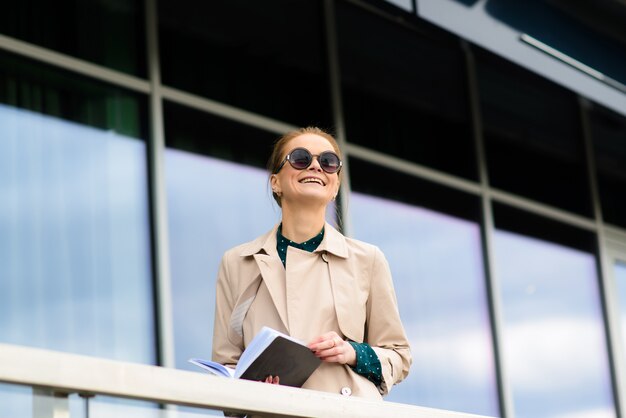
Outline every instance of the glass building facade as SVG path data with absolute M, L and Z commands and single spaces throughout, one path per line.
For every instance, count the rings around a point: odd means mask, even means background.
M 264 233 L 280 220 L 280 209 L 273 203 L 264 168 L 274 140 L 294 127 L 313 125 L 334 131 L 346 156 L 345 178 L 336 207 L 329 208 L 327 218 L 346 234 L 379 246 L 389 259 L 403 321 L 412 346 L 414 361 L 409 378 L 391 391 L 389 401 L 505 418 L 607 418 L 624 416 L 626 395 L 626 194 L 626 109 L 583 94 L 422 17 L 431 1 L 317 0 L 251 2 L 235 0 L 58 1 L 8 2 L 0 16 L 0 342 L 197 371 L 187 361 L 190 357 L 210 357 L 217 267 L 224 250 Z M 522 13 L 508 2 L 491 0 L 485 10 L 502 23 L 540 38 L 543 32 L 523 19 L 552 6 L 537 25 L 560 21 L 564 35 L 558 41 L 563 50 L 604 70 L 618 87 L 626 82 L 623 68 L 589 51 L 599 44 L 626 57 L 626 47 L 609 31 L 569 24 L 573 14 L 539 0 Z M 0 384 L 0 418 L 30 416 L 31 392 L 23 387 Z M 115 416 L 125 405 L 104 400 L 98 416 Z M 471 9 L 476 1 L 445 0 L 456 7 Z M 568 46 L 582 37 L 589 41 L 577 50 Z

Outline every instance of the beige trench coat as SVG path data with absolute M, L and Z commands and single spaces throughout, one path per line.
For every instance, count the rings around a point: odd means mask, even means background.
M 226 365 L 235 366 L 244 348 L 265 324 L 307 342 L 318 335 L 335 329 L 345 339 L 370 344 L 380 359 L 383 379 L 380 388 L 347 366 L 336 363 L 323 363 L 304 384 L 304 388 L 378 399 L 388 393 L 392 386 L 407 376 L 411 362 L 409 343 L 400 320 L 395 293 L 388 264 L 382 252 L 375 246 L 345 237 L 330 225 L 326 223 L 324 239 L 312 254 L 289 246 L 286 273 L 276 250 L 276 226 L 269 232 L 253 241 L 237 246 L 224 254 L 219 270 L 216 289 L 216 310 L 213 341 L 213 360 Z M 233 308 L 241 306 L 242 298 L 249 294 L 252 287 L 256 290 L 254 302 L 246 312 L 243 324 L 243 338 L 233 331 Z M 302 312 L 297 309 L 308 304 L 317 308 Z M 302 286 L 310 286 L 301 292 Z

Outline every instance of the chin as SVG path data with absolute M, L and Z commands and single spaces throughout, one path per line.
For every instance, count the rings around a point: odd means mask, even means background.
M 327 205 L 332 199 L 332 196 L 328 196 L 327 194 L 317 193 L 302 193 L 298 198 L 298 200 L 302 201 L 323 203 Z

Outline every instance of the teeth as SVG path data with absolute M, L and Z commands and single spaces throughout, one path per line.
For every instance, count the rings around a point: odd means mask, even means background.
M 318 179 L 314 178 L 306 178 L 302 180 L 301 183 L 316 183 L 322 185 L 324 185 L 322 181 Z

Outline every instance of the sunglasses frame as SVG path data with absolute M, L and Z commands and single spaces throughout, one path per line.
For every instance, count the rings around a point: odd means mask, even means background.
M 325 151 L 321 153 L 316 155 L 312 154 L 309 150 L 303 147 L 297 147 L 289 152 L 275 171 L 274 174 L 276 174 L 282 169 L 287 161 L 294 169 L 299 170 L 304 170 L 308 168 L 312 164 L 315 157 L 317 157 L 320 168 L 327 174 L 338 174 L 341 170 L 343 163 L 341 159 L 335 152 L 331 151 Z M 294 167 L 294 166 L 291 160 L 291 156 L 294 152 L 300 150 L 304 150 L 310 157 L 310 161 L 306 166 L 302 168 Z M 337 170 L 330 172 L 326 170 L 322 164 L 320 158 L 325 154 L 331 154 L 335 156 L 339 162 Z

